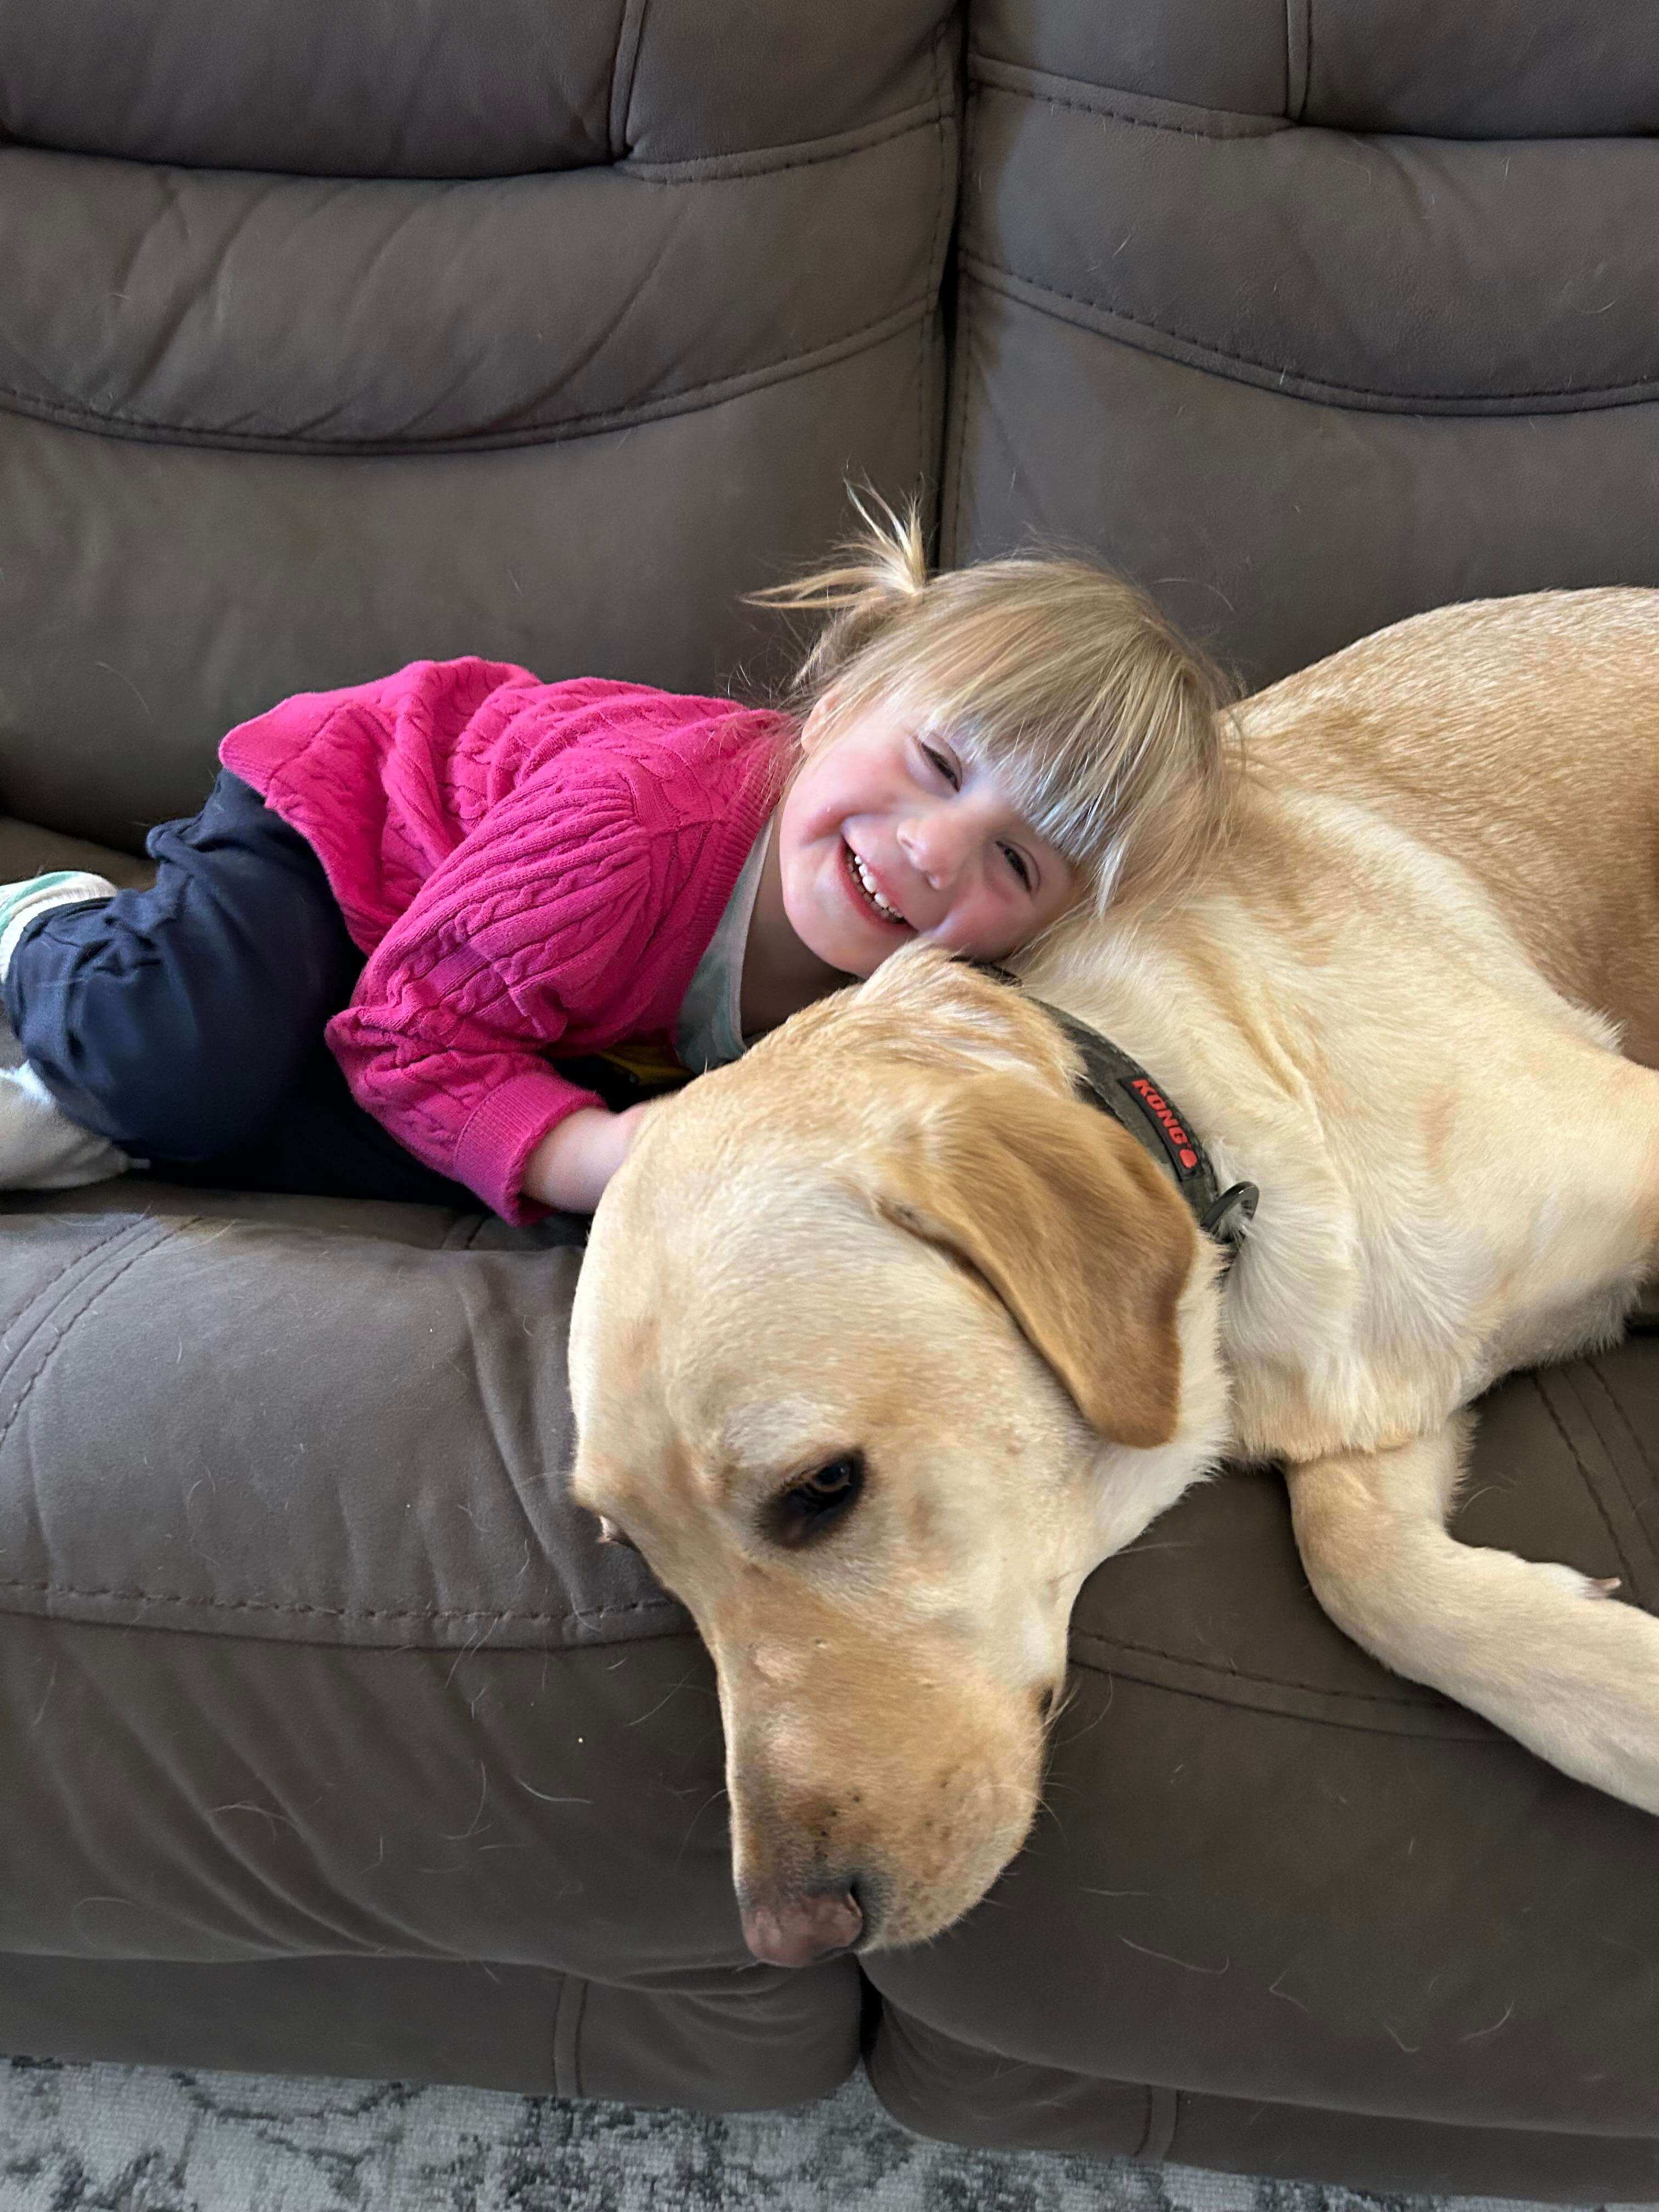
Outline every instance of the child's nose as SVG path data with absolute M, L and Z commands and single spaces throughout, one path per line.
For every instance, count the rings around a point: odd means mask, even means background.
M 956 821 L 946 809 L 939 809 L 916 814 L 898 826 L 897 841 L 908 861 L 935 889 L 948 889 L 955 883 L 969 854 L 973 841 L 966 826 Z

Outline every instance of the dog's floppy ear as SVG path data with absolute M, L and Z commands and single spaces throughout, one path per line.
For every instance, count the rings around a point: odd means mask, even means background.
M 1176 1306 L 1200 1248 L 1196 1229 L 1180 1196 L 1132 1138 L 1098 1110 L 1027 1079 L 988 1073 L 957 1085 L 883 1146 L 872 1200 L 880 1214 L 965 1262 L 991 1287 L 1095 1430 L 1115 1443 L 1146 1449 L 1170 1442 L 1177 1426 L 1182 1374 Z

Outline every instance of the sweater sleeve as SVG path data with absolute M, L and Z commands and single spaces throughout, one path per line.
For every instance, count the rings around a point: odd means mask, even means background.
M 327 1036 L 356 1099 L 420 1159 L 474 1189 L 487 1206 L 511 1221 L 534 1219 L 544 1210 L 522 1195 L 524 1164 L 542 1137 L 574 1110 L 603 1102 L 566 1080 L 542 1056 L 562 1037 L 574 1008 L 617 994 L 617 979 L 638 972 L 648 946 L 656 908 L 651 848 L 626 774 L 617 763 L 568 766 L 567 756 L 507 794 L 434 872 L 368 959 L 349 1007 L 330 1022 Z

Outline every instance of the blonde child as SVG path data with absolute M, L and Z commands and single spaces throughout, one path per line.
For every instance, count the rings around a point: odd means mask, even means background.
M 152 832 L 155 887 L 119 892 L 100 877 L 64 872 L 0 889 L 0 983 L 24 1063 L 0 1078 L 0 1188 L 65 1188 L 148 1163 L 176 1179 L 397 1198 L 475 1199 L 512 1221 L 592 1208 L 630 1143 L 639 1108 L 613 1113 L 563 1060 L 644 1049 L 696 1073 L 918 936 L 965 955 L 1004 959 L 1079 902 L 1151 891 L 1188 866 L 1224 823 L 1233 770 L 1215 678 L 1139 593 L 1085 562 L 1022 556 L 928 577 L 915 514 L 873 521 L 845 565 L 761 597 L 829 617 L 783 712 L 598 679 L 544 684 L 520 668 L 476 659 L 416 664 L 379 683 L 290 699 L 226 738 L 220 776 L 202 813 Z

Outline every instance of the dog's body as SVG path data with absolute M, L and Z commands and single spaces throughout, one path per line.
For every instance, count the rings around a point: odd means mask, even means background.
M 1518 944 L 1559 991 L 1616 1019 L 1627 1055 L 1659 1066 L 1659 595 L 1642 589 L 1546 593 L 1442 608 L 1393 626 L 1256 696 L 1241 710 L 1250 754 L 1262 776 L 1306 793 L 1346 800 L 1466 868 L 1492 899 Z
M 1659 1623 L 1569 1569 L 1459 1547 L 1444 1531 L 1470 1401 L 1497 1375 L 1613 1334 L 1658 1255 L 1659 900 L 1659 593 L 1608 591 L 1448 608 L 1365 641 L 1241 709 L 1249 766 L 1236 838 L 1185 899 L 1155 914 L 1070 928 L 1024 966 L 1030 990 L 1105 1033 L 1146 1066 L 1209 1147 L 1221 1180 L 1256 1182 L 1261 1208 L 1232 1273 L 1133 1139 L 1073 1096 L 1071 1049 L 1030 1001 L 922 951 L 896 957 L 858 993 L 814 1009 L 654 1116 L 597 1219 L 573 1336 L 580 1498 L 626 1526 L 690 1605 L 716 1658 L 726 1724 L 738 1882 L 754 1948 L 793 1961 L 850 1941 L 898 1942 L 936 1931 L 975 1900 L 1017 1845 L 1034 1808 L 1043 1706 L 1063 1670 L 1065 1624 L 1080 1581 L 1225 1452 L 1284 1461 L 1309 1579 L 1332 1617 L 1389 1664 L 1468 1704 L 1577 1777 L 1659 1813 Z

